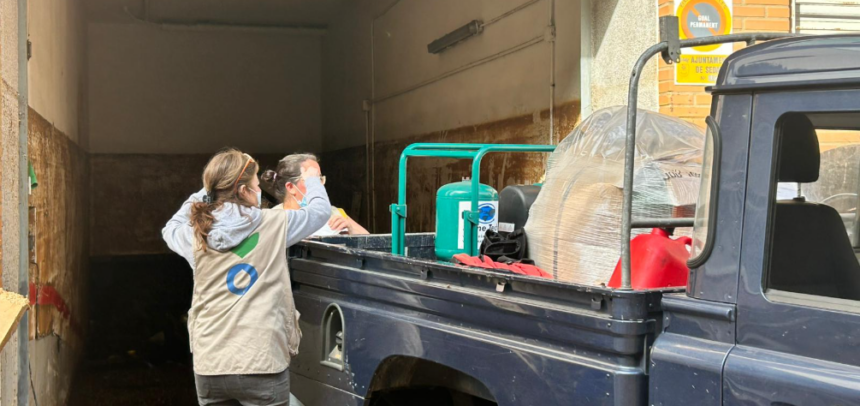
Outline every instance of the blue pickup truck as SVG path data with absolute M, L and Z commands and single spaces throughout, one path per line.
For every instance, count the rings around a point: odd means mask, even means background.
M 305 405 L 624 405 L 860 405 L 860 269 L 856 194 L 852 210 L 841 210 L 799 197 L 777 200 L 777 184 L 813 184 L 820 176 L 819 134 L 829 130 L 860 131 L 860 36 L 778 37 L 770 34 L 743 34 L 679 41 L 676 34 L 661 32 L 662 41 L 643 54 L 632 75 L 629 117 L 635 122 L 638 73 L 650 57 L 660 54 L 668 61 L 676 61 L 681 48 L 709 43 L 768 40 L 734 53 L 724 63 L 715 86 L 707 133 L 700 195 L 695 218 L 664 225 L 692 225 L 704 247 L 691 260 L 687 289 L 630 290 L 629 244 L 623 244 L 625 283 L 620 289 L 580 285 L 453 265 L 435 260 L 433 233 L 405 235 L 406 256 L 393 254 L 391 236 L 332 237 L 304 242 L 291 251 L 292 284 L 304 334 L 301 353 L 290 366 L 293 392 Z M 627 200 L 621 230 L 629 243 L 630 230 L 661 225 L 631 217 Z M 628 124 L 628 143 L 636 130 Z M 632 164 L 625 179 L 632 185 Z

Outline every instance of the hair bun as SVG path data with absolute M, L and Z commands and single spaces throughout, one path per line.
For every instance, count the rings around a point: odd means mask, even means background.
M 261 179 L 265 182 L 270 183 L 274 181 L 277 177 L 277 173 L 275 171 L 271 170 L 267 170 L 262 174 Z

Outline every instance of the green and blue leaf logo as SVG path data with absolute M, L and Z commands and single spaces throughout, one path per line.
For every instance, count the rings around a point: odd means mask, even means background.
M 246 263 L 242 263 L 229 268 L 227 276 L 227 286 L 229 291 L 237 295 L 241 296 L 248 292 L 257 280 L 259 276 L 257 270 L 251 265 Z M 254 233 L 230 251 L 243 259 L 255 249 L 259 242 L 259 233 Z M 235 280 L 240 273 L 245 273 L 249 275 L 250 280 L 246 286 L 242 287 L 236 287 Z

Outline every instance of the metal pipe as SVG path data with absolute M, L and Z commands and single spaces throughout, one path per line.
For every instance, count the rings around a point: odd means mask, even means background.
M 371 152 L 370 131 L 370 108 L 365 110 L 365 179 L 365 193 L 366 215 L 366 223 L 370 228 L 372 208 L 370 194 L 371 196 L 371 182 L 370 175 L 371 171 L 370 156 Z
M 622 252 L 622 282 L 620 290 L 631 290 L 630 243 L 632 227 L 632 207 L 636 128 L 638 93 L 638 87 L 640 74 L 647 62 L 656 54 L 668 49 L 668 45 L 665 41 L 650 47 L 641 55 L 634 66 L 630 79 L 627 108 L 627 134 L 625 156 L 621 234 Z M 743 33 L 681 40 L 679 44 L 681 48 L 736 42 L 754 43 L 755 41 L 768 40 L 798 36 L 797 34 L 785 33 Z
M 323 25 L 299 24 L 266 25 L 244 24 L 238 24 L 204 21 L 185 22 L 173 21 L 158 21 L 149 19 L 148 15 L 149 11 L 148 3 L 144 3 L 144 7 L 145 17 L 139 17 L 129 10 L 128 7 L 124 7 L 124 11 L 135 21 L 141 23 L 155 26 L 168 31 L 204 31 L 219 30 L 255 32 L 275 32 L 290 33 L 299 35 L 320 36 L 325 35 L 327 31 L 327 27 Z
M 375 64 L 374 57 L 375 29 L 374 29 L 376 18 L 380 18 L 381 15 L 371 20 L 370 35 L 371 43 L 370 50 L 371 72 L 370 83 L 371 87 L 370 104 L 370 155 L 368 159 L 370 160 L 370 183 L 371 185 L 370 196 L 371 216 L 369 220 L 372 232 L 376 232 L 378 230 L 376 226 L 375 205 L 375 154 L 375 121 L 376 107 L 374 102 L 375 94 Z M 394 225 L 392 224 L 392 231 Z
M 19 198 L 19 250 L 18 293 L 26 297 L 29 293 L 29 202 L 28 137 L 28 26 L 27 0 L 18 0 L 18 68 L 19 118 L 19 186 L 18 190 Z M 29 406 L 29 385 L 30 381 L 29 358 L 29 314 L 22 318 L 18 327 L 18 392 L 17 405 L 22 406 Z
M 621 290 L 631 290 L 631 284 L 630 265 L 631 257 L 629 248 L 632 224 L 632 214 L 633 180 L 635 152 L 636 114 L 638 99 L 638 87 L 640 74 L 649 59 L 668 47 L 666 43 L 662 42 L 647 49 L 639 58 L 634 66 L 630 79 L 627 108 L 627 137 L 626 141 L 623 192 L 623 202 L 621 236 L 622 244 L 622 281 Z
M 685 228 L 694 226 L 694 218 L 648 218 L 644 219 L 632 220 L 632 228 Z
M 518 6 L 498 16 L 493 18 L 486 22 L 482 24 L 482 27 L 485 27 L 495 23 L 528 7 L 540 1 L 541 0 L 531 0 Z

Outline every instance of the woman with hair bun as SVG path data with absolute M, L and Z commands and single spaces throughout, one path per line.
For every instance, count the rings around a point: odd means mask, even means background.
M 203 174 L 203 189 L 189 198 L 162 230 L 163 237 L 169 248 L 186 259 L 194 271 L 194 288 L 188 323 L 199 405 L 290 405 L 289 363 L 298 353 L 300 339 L 299 316 L 294 303 L 286 254 L 287 248 L 305 238 L 326 224 L 330 217 L 331 207 L 315 160 L 307 160 L 299 164 L 300 179 L 306 188 L 307 204 L 298 210 L 260 209 L 261 191 L 257 174 L 260 167 L 252 157 L 237 150 L 231 149 L 217 153 L 207 164 Z
M 287 210 L 299 210 L 309 204 L 309 197 L 307 186 L 301 176 L 301 165 L 306 162 L 318 162 L 316 155 L 305 153 L 295 153 L 287 156 L 280 160 L 275 170 L 266 170 L 261 179 L 268 189 L 274 191 L 275 196 L 281 204 L 275 207 Z M 328 223 L 312 235 L 321 236 L 339 234 L 362 235 L 370 234 L 367 230 L 351 218 L 341 209 L 332 206 L 331 214 Z M 321 180 L 325 185 L 325 176 L 321 176 Z

